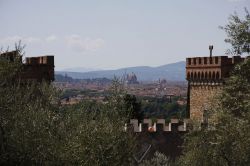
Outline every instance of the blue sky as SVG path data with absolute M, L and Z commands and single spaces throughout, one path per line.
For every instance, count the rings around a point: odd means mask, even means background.
M 156 66 L 185 60 L 186 57 L 195 56 L 205 56 L 209 55 L 208 44 L 214 44 L 214 55 L 223 55 L 225 50 L 231 46 L 224 43 L 225 33 L 217 27 L 227 23 L 229 15 L 236 11 L 240 15 L 244 15 L 244 7 L 250 7 L 250 0 L 80 0 L 76 0 L 72 1 L 68 0 L 0 0 L 0 18 L 1 22 L 0 39 L 0 46 L 13 48 L 14 43 L 21 39 L 26 46 L 25 50 L 26 56 L 55 55 L 55 60 L 56 70 L 61 70 L 66 68 L 79 67 L 99 69 L 113 69 L 132 66 Z

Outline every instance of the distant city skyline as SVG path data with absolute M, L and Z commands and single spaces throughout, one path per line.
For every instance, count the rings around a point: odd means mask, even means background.
M 244 7 L 250 7 L 250 0 L 177 0 L 173 1 L 161 0 L 129 0 L 125 1 L 109 0 L 77 0 L 73 1 L 59 0 L 50 1 L 46 0 L 39 1 L 31 0 L 20 1 L 16 0 L 0 0 L 0 17 L 1 21 L 0 42 L 0 46 L 4 51 L 9 45 L 12 50 L 15 42 L 21 39 L 26 46 L 25 50 L 26 56 L 55 55 L 55 70 L 62 70 L 68 68 L 105 69 L 114 69 L 135 66 L 158 66 L 185 60 L 186 57 L 203 56 L 209 56 L 208 45 L 214 45 L 213 55 L 223 55 L 230 46 L 224 42 L 226 36 L 224 31 L 217 27 L 227 25 L 229 15 L 237 12 L 240 16 L 244 16 Z

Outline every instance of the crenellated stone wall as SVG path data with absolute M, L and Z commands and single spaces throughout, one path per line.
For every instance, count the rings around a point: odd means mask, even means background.
M 144 132 L 153 132 L 151 133 L 158 132 L 170 132 L 175 130 L 176 131 L 181 132 L 185 132 L 187 131 L 187 127 L 188 119 L 181 120 L 177 119 L 172 119 L 168 122 L 165 121 L 165 119 L 155 119 L 157 120 L 153 122 L 152 119 L 143 119 L 142 123 L 139 123 L 137 119 L 131 119 L 129 124 L 126 124 L 125 127 L 125 131 L 127 131 L 129 127 L 129 125 L 131 126 L 133 131 L 137 133 Z
M 139 152 L 137 154 L 142 151 L 142 153 L 140 153 L 145 155 L 143 159 L 149 159 L 153 156 L 156 151 L 163 153 L 169 157 L 174 160 L 174 159 L 182 154 L 182 151 L 184 139 L 184 135 L 188 132 L 187 127 L 188 123 L 188 119 L 181 120 L 177 119 L 172 119 L 169 121 L 164 120 L 166 119 L 154 119 L 156 120 L 148 119 L 144 119 L 140 122 L 139 123 L 137 119 L 131 119 L 129 124 L 125 124 L 125 131 L 130 132 L 134 132 L 132 133 L 136 136 L 138 143 L 138 150 Z M 141 156 L 143 155 L 134 156 L 139 160 L 143 158 Z

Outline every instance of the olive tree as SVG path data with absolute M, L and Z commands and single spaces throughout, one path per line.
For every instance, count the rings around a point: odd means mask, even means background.
M 231 49 L 228 50 L 228 53 L 233 54 L 241 54 L 245 52 L 249 53 L 250 51 L 249 49 L 250 45 L 250 16 L 249 12 L 246 7 L 245 10 L 245 16 L 244 18 L 240 18 L 236 12 L 234 14 L 230 15 L 228 24 L 224 26 L 220 26 L 220 28 L 226 32 L 227 36 L 227 37 L 225 40 L 225 42 L 231 44 Z

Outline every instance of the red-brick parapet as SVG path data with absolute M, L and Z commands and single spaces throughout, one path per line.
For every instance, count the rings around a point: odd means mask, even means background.
M 246 58 L 239 56 L 234 56 L 230 58 L 227 56 L 215 56 L 213 57 L 198 57 L 186 58 L 186 78 L 188 81 L 195 82 L 221 82 L 223 79 L 228 77 L 235 64 L 237 64 L 244 61 Z

